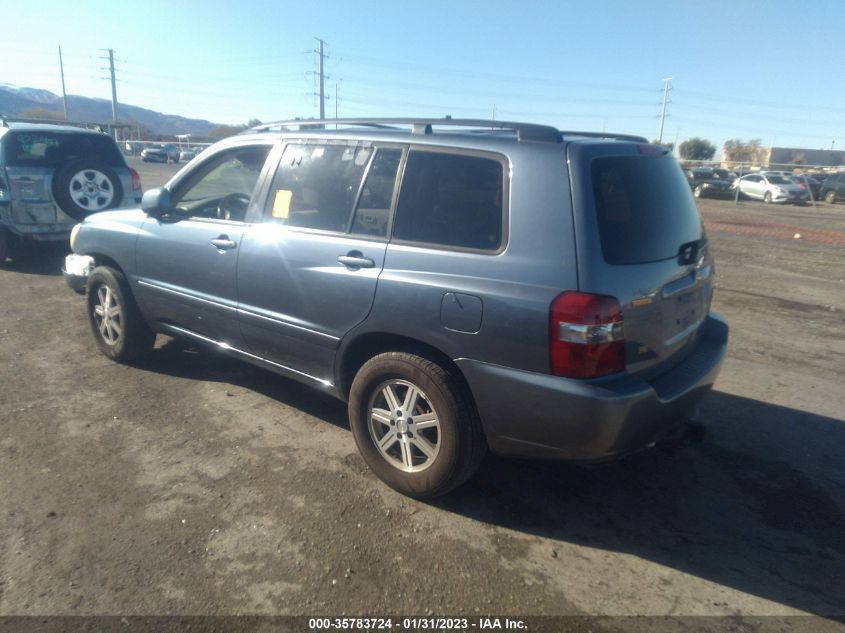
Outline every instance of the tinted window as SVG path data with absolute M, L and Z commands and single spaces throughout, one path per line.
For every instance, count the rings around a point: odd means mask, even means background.
M 268 219 L 292 226 L 346 232 L 365 168 L 372 155 L 373 148 L 332 145 L 307 145 L 293 144 L 286 147 L 270 192 L 267 213 Z
M 369 171 L 360 196 L 351 230 L 352 233 L 382 237 L 386 237 L 389 217 L 398 169 L 401 159 L 402 152 L 398 149 L 378 149 Z
M 674 159 L 670 157 L 661 158 L 633 156 L 597 158 L 591 164 L 592 182 L 602 249 L 605 260 L 611 264 L 634 264 L 676 257 L 682 244 L 703 238 L 703 230 L 699 214 L 685 178 Z
M 776 175 L 768 176 L 768 182 L 771 184 L 790 184 L 790 182 L 781 176 Z
M 394 237 L 404 240 L 463 248 L 497 250 L 502 244 L 503 210 L 503 169 L 501 163 L 491 159 L 430 152 L 412 151 L 407 161 L 395 219 Z
M 113 139 L 104 135 L 80 133 L 22 132 L 14 132 L 7 135 L 5 143 L 6 163 L 10 166 L 30 166 L 57 167 L 77 158 L 86 158 L 101 161 L 113 167 L 124 167 L 125 163 Z

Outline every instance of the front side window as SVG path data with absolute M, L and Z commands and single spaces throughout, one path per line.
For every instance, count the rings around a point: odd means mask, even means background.
M 373 148 L 347 145 L 323 145 L 289 144 L 285 149 L 271 188 L 266 215 L 268 220 L 291 226 L 339 232 L 347 231 L 366 167 L 373 154 Z
M 253 146 L 229 151 L 213 157 L 197 167 L 186 183 L 178 188 L 173 197 L 174 206 L 189 216 L 240 221 L 244 220 L 249 203 L 261 172 L 270 150 L 270 146 Z
M 499 161 L 489 158 L 424 151 L 411 151 L 406 165 L 397 209 L 393 236 L 401 240 L 450 247 L 497 251 L 503 243 L 503 167 Z

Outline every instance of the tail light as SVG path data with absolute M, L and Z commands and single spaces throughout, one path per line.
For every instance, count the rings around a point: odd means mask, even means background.
M 132 187 L 133 193 L 137 192 L 140 193 L 142 188 L 141 180 L 140 175 L 134 168 L 130 167 L 129 168 L 131 174 L 132 182 Z
M 625 347 L 622 312 L 619 303 L 614 297 L 570 291 L 561 294 L 553 301 L 550 310 L 550 349 L 551 371 L 556 375 L 574 378 L 591 378 L 619 372 L 625 370 Z

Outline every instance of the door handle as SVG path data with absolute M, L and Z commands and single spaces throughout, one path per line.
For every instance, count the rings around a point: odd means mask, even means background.
M 210 244 L 215 247 L 218 251 L 222 251 L 231 250 L 236 248 L 236 242 L 232 240 L 226 235 L 220 235 L 219 237 L 210 241 Z
M 374 260 L 363 256 L 363 254 L 358 251 L 352 251 L 345 255 L 338 256 L 337 261 L 350 269 L 371 268 L 375 266 Z

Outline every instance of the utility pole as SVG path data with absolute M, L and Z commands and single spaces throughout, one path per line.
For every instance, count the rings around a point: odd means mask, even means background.
M 666 109 L 668 101 L 668 95 L 670 88 L 671 77 L 663 78 L 664 86 L 664 92 L 662 102 L 660 117 L 660 126 L 658 140 L 658 144 L 662 143 L 664 124 L 666 113 Z
M 324 60 L 328 56 L 324 54 L 324 47 L 325 43 L 322 39 L 314 37 L 319 43 L 319 50 L 314 51 L 319 57 L 319 88 L 320 110 L 320 120 L 325 119 L 325 99 L 324 84 L 326 76 L 324 72 Z
M 58 49 L 60 68 L 62 91 L 63 102 L 64 110 L 64 116 L 65 120 L 68 120 L 68 110 L 64 76 L 62 54 L 61 47 L 59 44 Z

